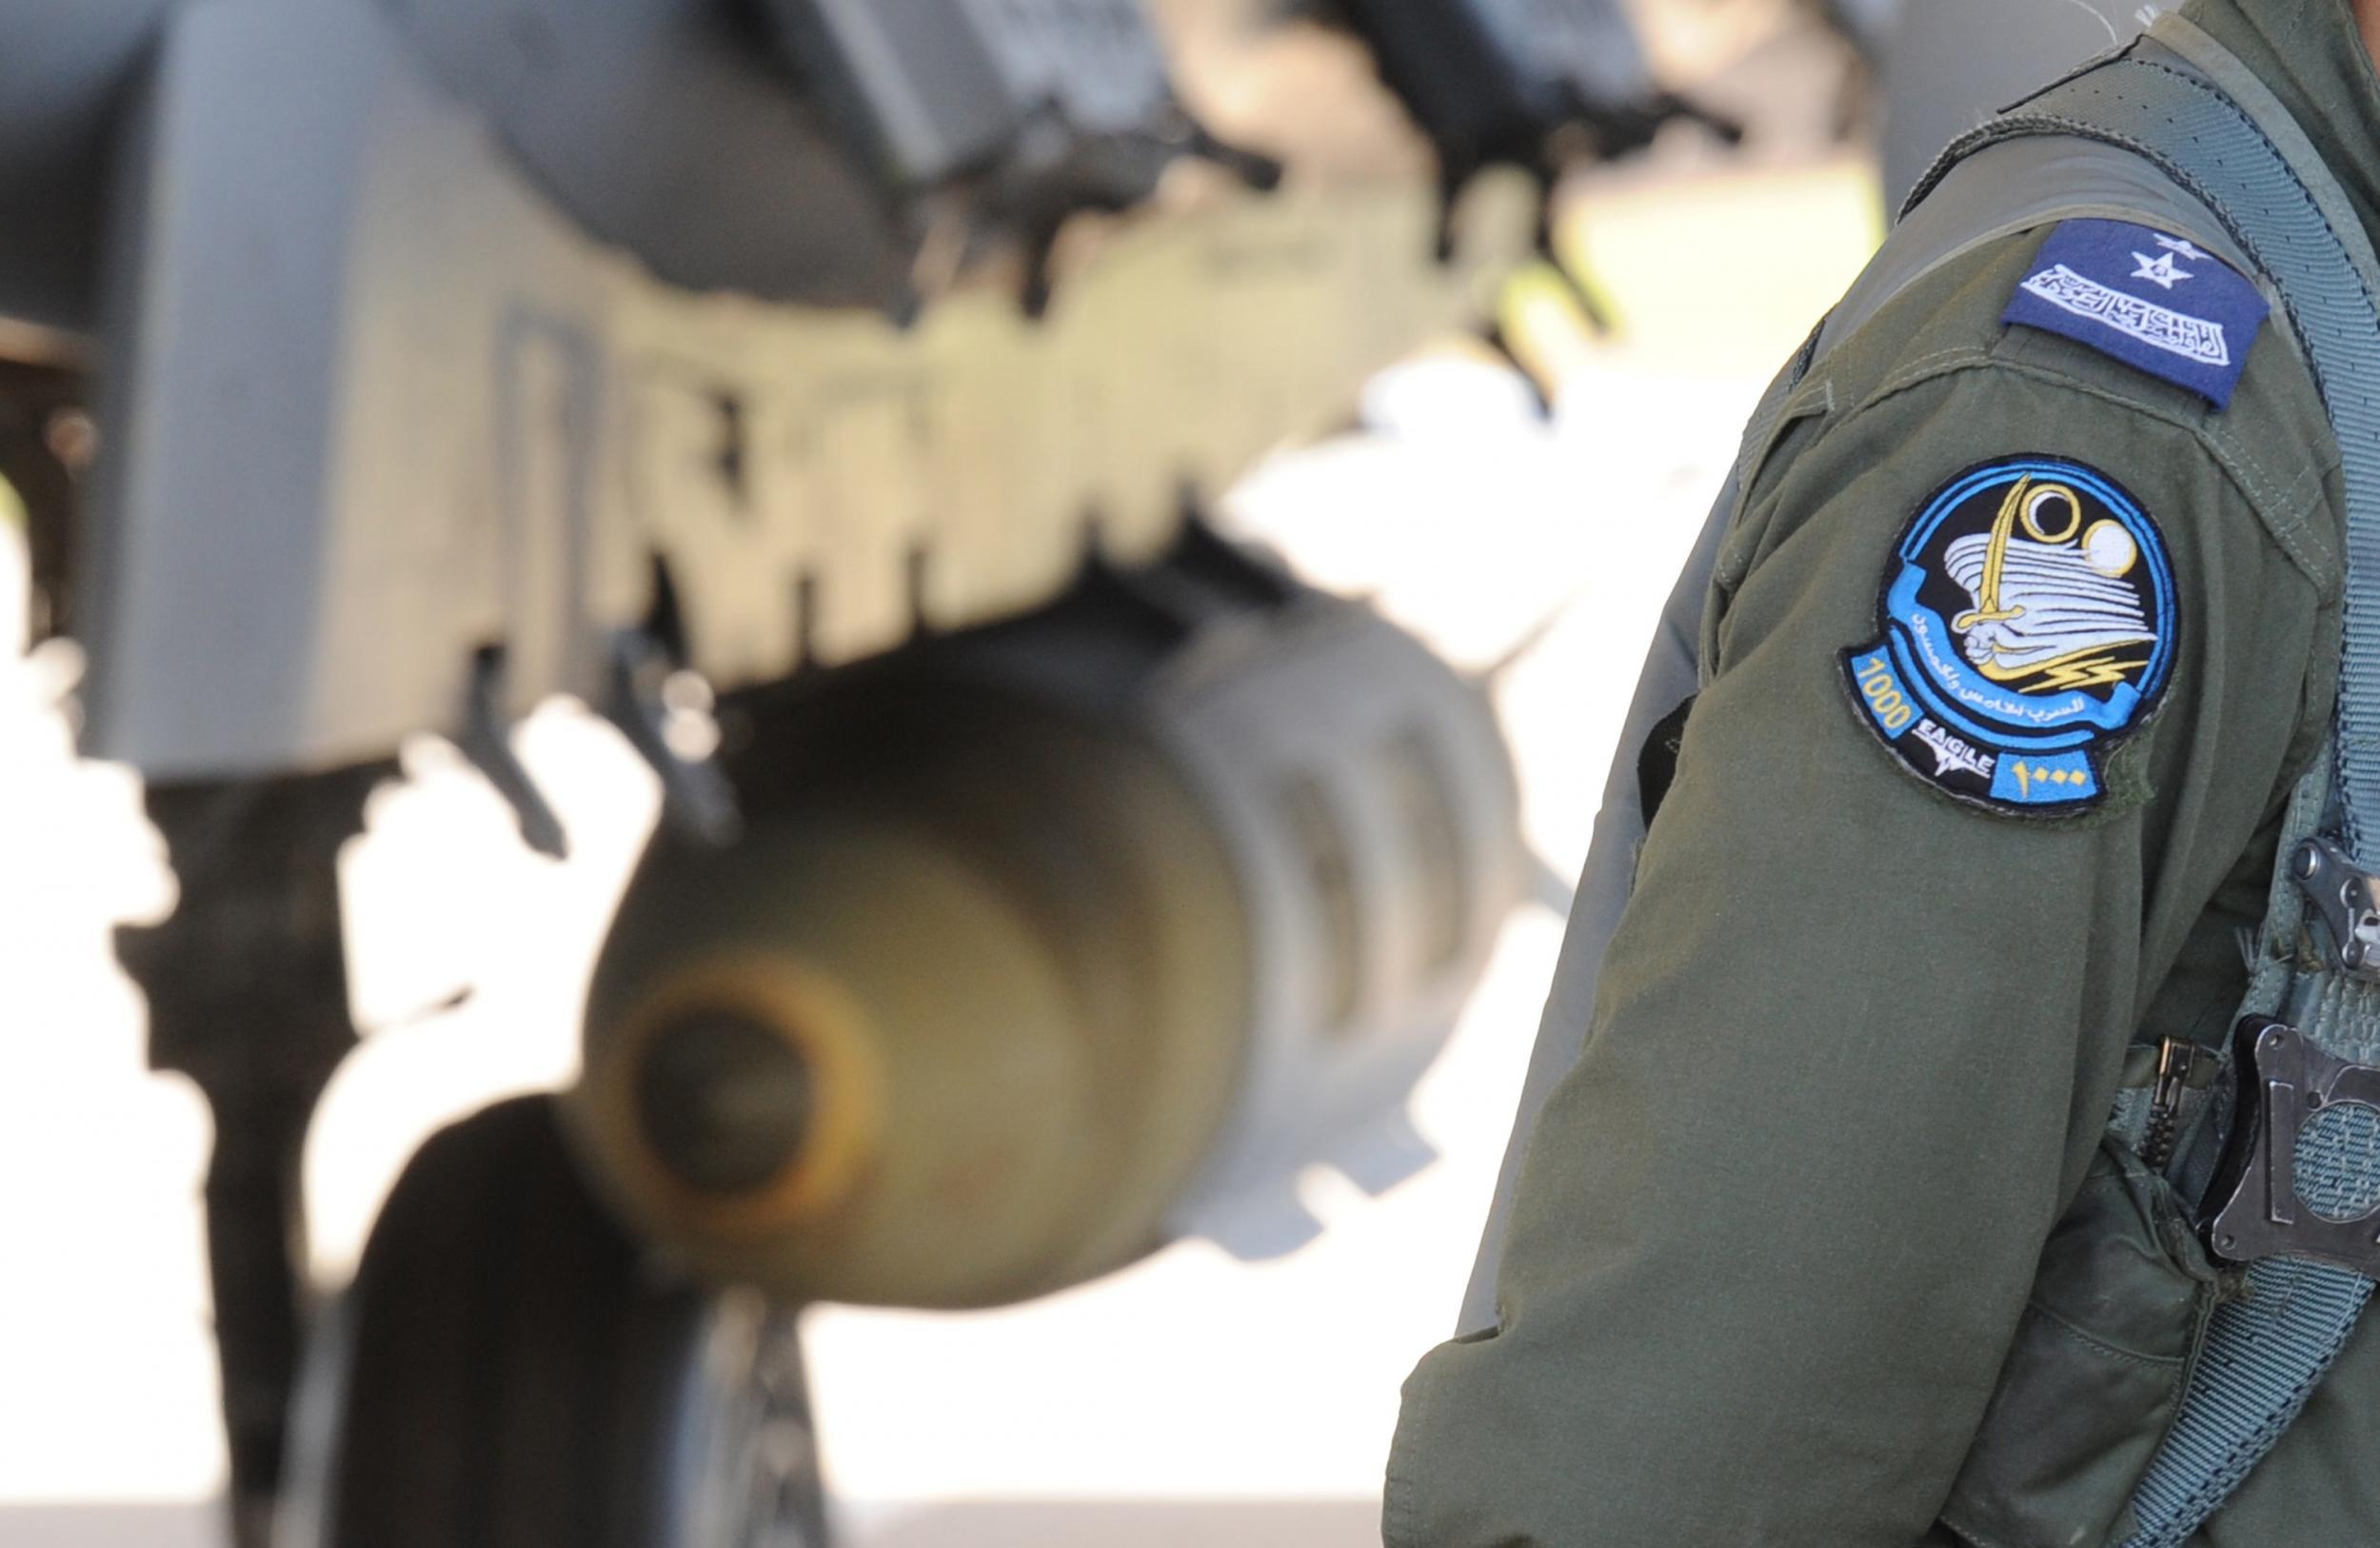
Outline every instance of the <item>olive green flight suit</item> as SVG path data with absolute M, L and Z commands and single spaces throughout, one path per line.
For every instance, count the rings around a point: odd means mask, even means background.
M 1435 1350 L 1407 1382 L 1383 1519 L 1389 1548 L 1896 1548 L 1963 1541 L 1938 1523 L 2025 1312 L 2045 1239 L 2091 1176 L 2129 1046 L 2172 1034 L 2219 1044 L 2247 983 L 2240 938 L 2262 919 L 2281 806 L 2328 728 L 2337 672 L 2343 501 L 2336 446 L 2307 370 L 2283 327 L 2264 328 L 2228 409 L 2071 340 L 1999 321 L 2049 233 L 2047 227 L 1993 241 L 1931 271 L 1826 354 L 1793 396 L 1720 556 L 1702 640 L 1704 685 L 1597 985 L 1584 1051 L 1529 1139 L 1497 1296 L 1499 1328 Z M 1902 769 L 1849 702 L 1839 654 L 1875 639 L 1879 585 L 1910 518 L 1962 468 L 2032 453 L 2089 464 L 2130 490 L 2166 535 L 2178 582 L 2179 661 L 2156 716 L 2111 756 L 2107 806 L 2066 821 L 2017 817 L 1958 804 Z M 2212 1548 L 2333 1548 L 2380 1543 L 2380 1329 L 2370 1317 L 2293 1429 L 2193 1542 Z M 2251 67 L 2299 120 L 2380 232 L 2380 86 L 2344 0 L 2192 0 L 2183 12 Z

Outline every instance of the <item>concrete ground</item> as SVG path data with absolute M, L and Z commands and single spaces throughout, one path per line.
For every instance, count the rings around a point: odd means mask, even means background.
M 1026 1308 L 965 1318 L 825 1311 L 811 1339 L 829 1464 L 857 1548 L 1352 1547 L 1376 1543 L 1377 1485 L 1405 1370 L 1451 1326 L 1562 926 L 1542 907 L 1517 916 L 1451 1049 L 1416 1099 L 1417 1121 L 1443 1160 L 1380 1201 L 1318 1172 L 1307 1198 L 1333 1229 L 1294 1260 L 1250 1267 L 1193 1242 L 1107 1282 Z M 1520 760 L 1532 837 L 1556 871 L 1576 871 L 1641 642 L 1763 381 L 1854 269 L 1874 233 L 1867 179 L 1847 163 L 1612 184 L 1586 200 L 1580 248 L 1626 320 L 1623 343 L 1557 348 L 1566 378 L 1551 424 L 1520 413 L 1512 379 L 1476 365 L 1399 371 L 1374 389 L 1376 434 L 1278 459 L 1240 491 L 1232 514 L 1328 585 L 1370 594 L 1460 662 L 1485 665 L 1548 625 L 1499 682 L 1497 697 Z M 129 772 L 72 762 L 62 702 L 72 664 L 51 656 L 0 671 L 0 978 L 11 994 L 0 1039 L 0 1541 L 9 1548 L 215 1548 L 210 1503 L 221 1476 L 196 1197 L 209 1125 L 189 1087 L 142 1073 L 139 1003 L 108 953 L 109 922 L 161 914 L 172 893 Z M 556 707 L 526 729 L 525 752 L 581 843 L 564 865 L 524 853 L 492 794 L 435 743 L 409 750 L 409 783 L 382 794 L 347 863 L 356 1004 L 372 1034 L 330 1096 L 310 1152 L 321 1273 L 336 1280 L 406 1152 L 430 1128 L 498 1093 L 554 1084 L 570 1068 L 576 988 L 654 800 L 632 755 L 585 717 Z M 464 982 L 477 990 L 461 1007 L 434 1009 Z

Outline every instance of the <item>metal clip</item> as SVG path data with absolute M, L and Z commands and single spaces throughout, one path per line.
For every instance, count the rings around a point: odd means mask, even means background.
M 2218 1257 L 2239 1264 L 2282 1256 L 2332 1262 L 2370 1278 L 2380 1279 L 2380 1202 L 2353 1218 L 2338 1219 L 2311 1201 L 2297 1174 L 2301 1135 L 2311 1118 L 2341 1102 L 2380 1107 L 2380 1067 L 2350 1063 L 2322 1052 L 2294 1028 L 2265 1017 L 2249 1017 L 2238 1027 L 2243 1119 L 2232 1135 L 2231 1147 L 2210 1198 L 2229 1199 L 2208 1228 L 2209 1243 Z
M 531 850 L 549 859 L 562 860 L 568 858 L 567 837 L 564 825 L 510 745 L 505 689 L 506 655 L 501 647 L 491 646 L 478 650 L 473 659 L 462 729 L 457 744 L 464 756 L 483 773 L 513 811 L 521 838 Z
M 742 835 L 743 822 L 735 791 L 713 754 L 689 759 L 670 744 L 665 686 L 675 668 L 669 653 L 645 629 L 621 630 L 612 641 L 610 693 L 604 712 L 659 776 L 663 790 L 664 817 L 691 839 L 713 847 L 724 847 Z
M 2380 879 L 2366 871 L 2333 842 L 2316 837 L 2301 844 L 2291 858 L 2291 873 L 2304 891 L 2322 928 L 2332 959 L 2341 969 L 2362 982 L 2380 982 Z

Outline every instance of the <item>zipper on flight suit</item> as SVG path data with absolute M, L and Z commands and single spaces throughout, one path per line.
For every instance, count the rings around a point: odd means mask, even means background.
M 2160 1041 L 2157 1067 L 2150 1110 L 2140 1147 L 2141 1160 L 2152 1169 L 2161 1171 L 2171 1162 L 2178 1134 L 2181 1106 L 2200 1059 L 2209 1053 L 2192 1040 L 2169 1036 Z

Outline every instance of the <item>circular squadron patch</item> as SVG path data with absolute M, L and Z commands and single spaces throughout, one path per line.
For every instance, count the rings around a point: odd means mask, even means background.
M 2135 501 L 2111 479 L 2084 466 L 2042 456 L 1999 460 L 1964 472 L 1921 507 L 1894 550 L 1881 594 L 1880 639 L 1841 658 L 1855 707 L 1898 761 L 1920 778 L 1957 798 L 2006 812 L 2051 817 L 2088 809 L 2105 799 L 2104 750 L 2138 727 L 2155 705 L 2171 676 L 2178 623 L 2171 561 L 2160 532 Z

